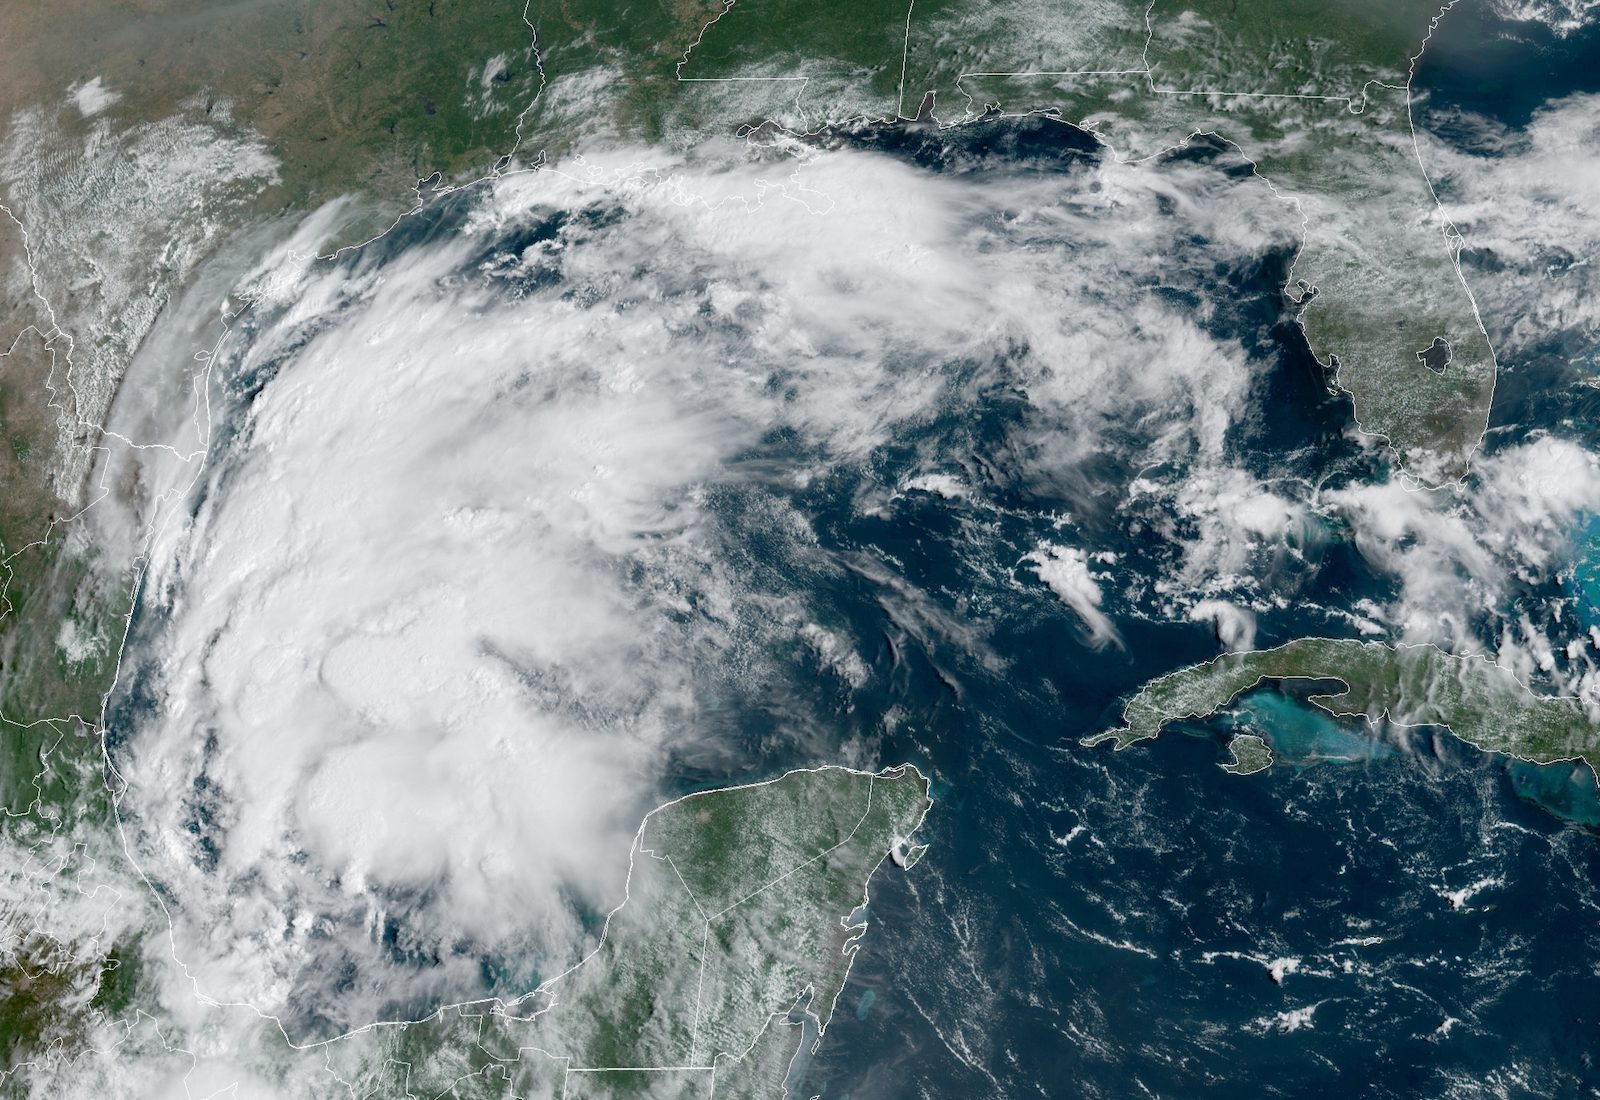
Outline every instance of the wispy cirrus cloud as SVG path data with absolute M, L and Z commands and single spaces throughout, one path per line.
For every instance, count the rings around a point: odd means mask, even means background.
M 971 450 L 966 418 L 999 401 L 1025 401 L 994 476 L 1021 485 L 1072 487 L 1085 460 L 1217 465 L 1257 369 L 1236 343 L 1207 332 L 1206 309 L 1162 290 L 1166 275 L 1285 245 L 1289 216 L 1261 186 L 1193 164 L 948 177 L 849 148 L 792 162 L 641 168 L 626 154 L 571 162 L 450 201 L 354 259 L 309 265 L 281 250 L 249 280 L 257 301 L 218 360 L 218 429 L 192 509 L 158 534 L 120 696 L 116 762 L 129 785 L 122 804 L 134 854 L 171 904 L 178 955 L 206 997 L 247 1002 L 312 1036 L 490 988 L 520 991 L 573 958 L 589 938 L 580 916 L 618 901 L 631 831 L 659 793 L 668 758 L 712 744 L 724 762 L 749 754 L 715 718 L 722 696 L 798 675 L 784 646 L 810 653 L 854 692 L 874 676 L 848 632 L 815 621 L 816 579 L 848 573 L 882 589 L 884 607 L 918 606 L 983 667 L 981 632 L 898 577 L 892 560 L 870 545 L 845 556 L 820 542 L 804 493 L 834 477 L 867 513 L 898 485 L 960 464 Z M 1094 641 L 1117 634 L 1086 588 L 1068 584 Z M 1260 216 L 1216 200 L 1242 185 L 1262 192 Z M 823 704 L 802 701 L 791 722 L 826 727 Z M 909 459 L 888 457 L 911 436 L 923 439 Z M 1040 571 L 1083 556 L 1065 545 Z

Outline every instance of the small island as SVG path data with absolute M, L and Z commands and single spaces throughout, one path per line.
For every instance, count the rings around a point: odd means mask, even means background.
M 1263 739 L 1253 734 L 1241 734 L 1234 737 L 1228 746 L 1234 758 L 1232 762 L 1218 765 L 1226 771 L 1238 775 L 1248 775 L 1268 769 L 1273 764 L 1273 755 L 1271 750 Z

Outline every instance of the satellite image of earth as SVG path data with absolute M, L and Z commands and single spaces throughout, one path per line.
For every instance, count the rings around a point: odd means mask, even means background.
M 1600 1097 L 1600 0 L 2 0 L 0 44 L 0 1100 L 399 1100 Z

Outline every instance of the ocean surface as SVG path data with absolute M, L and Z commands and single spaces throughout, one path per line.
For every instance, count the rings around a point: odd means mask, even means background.
M 907 874 L 886 865 L 873 882 L 867 937 L 819 1049 L 790 1082 L 793 1097 L 851 1098 L 1580 1096 L 1600 1086 L 1600 797 L 1586 765 L 1532 766 L 1474 750 L 1443 730 L 1379 728 L 1333 718 L 1304 703 L 1316 685 L 1261 688 L 1210 721 L 1179 723 L 1124 752 L 1080 742 L 1120 722 L 1120 702 L 1150 678 L 1221 652 L 1214 626 L 1164 612 L 1158 582 L 1173 575 L 1190 520 L 1157 495 L 1142 504 L 1130 485 L 1183 474 L 1140 466 L 1141 448 L 1117 440 L 1145 426 L 1111 424 L 1102 447 L 1055 472 L 1031 452 L 1033 409 L 1006 365 L 1030 349 L 997 345 L 990 359 L 931 363 L 962 396 L 872 451 L 869 473 L 837 465 L 798 432 L 778 429 L 750 442 L 734 463 L 748 475 L 709 486 L 704 497 L 728 571 L 799 599 L 824 627 L 859 641 L 868 676 L 849 686 L 817 655 L 796 649 L 759 691 L 738 677 L 697 681 L 700 740 L 671 757 L 663 797 L 841 760 L 871 768 L 911 761 L 934 779 L 935 805 L 919 838 L 930 850 Z M 1329 490 L 1386 480 L 1383 456 L 1354 438 L 1349 399 L 1333 394 L 1281 291 L 1295 256 L 1290 236 L 1250 256 L 1221 251 L 1192 220 L 1152 221 L 1162 272 L 1142 289 L 1198 317 L 1206 333 L 1239 349 L 1258 379 L 1224 444 L 1231 461 L 1266 483 Z M 1476 156 L 1498 156 L 1480 120 L 1494 120 L 1502 146 L 1547 98 L 1600 89 L 1600 33 L 1557 39 L 1465 7 L 1446 18 L 1416 74 L 1431 96 L 1422 120 L 1442 142 Z M 1316 515 L 1285 553 L 1250 563 L 1262 597 L 1253 643 L 1263 648 L 1308 635 L 1358 636 L 1339 610 L 1394 600 L 1400 581 L 1371 567 L 1348 529 Z M 988 121 L 947 132 L 864 126 L 826 138 L 949 179 L 1084 177 L 1101 155 L 1090 136 L 1045 118 Z M 1497 393 L 1487 454 L 1554 430 L 1594 448 L 1600 395 L 1555 346 L 1526 350 Z M 1104 556 L 1106 607 L 1120 637 L 1097 644 L 1026 560 L 1070 521 L 1072 543 Z M 372 247 L 359 263 L 380 267 L 462 231 L 475 199 L 444 198 Z M 1547 622 L 1550 596 L 1565 593 L 1600 627 L 1600 565 L 1581 566 L 1563 580 L 1510 581 L 1506 616 Z M 589 219 L 597 235 L 623 215 L 598 205 L 524 225 L 461 265 L 461 279 Z M 231 376 L 216 452 L 224 462 L 253 399 L 299 346 Z M 114 759 L 161 705 L 135 663 L 110 708 Z M 1169 162 L 1232 181 L 1251 174 L 1223 144 L 1198 139 Z M 1245 731 L 1265 738 L 1277 762 L 1250 777 L 1224 773 L 1229 738 Z M 1071 252 L 1079 242 L 1004 221 L 983 222 L 1000 246 Z M 806 522 L 815 569 L 798 565 L 774 525 L 774 499 Z M 586 292 L 544 268 L 505 290 L 531 299 Z M 968 488 L 949 493 L 906 487 L 931 459 Z M 484 962 L 488 989 L 508 993 L 526 971 Z M 133 644 L 164 629 L 160 611 L 142 608 Z M 903 486 L 862 507 L 866 484 Z
M 1259 690 L 1210 722 L 1180 724 L 1122 753 L 1078 741 L 1119 721 L 1118 700 L 1148 678 L 1217 652 L 1208 626 L 1121 622 L 1127 649 L 1086 650 L 1063 624 L 1045 625 L 1004 616 L 988 639 L 1006 674 L 943 676 L 938 651 L 880 653 L 897 705 L 914 718 L 879 750 L 884 761 L 908 757 L 940 779 L 925 860 L 909 875 L 886 873 L 874 884 L 871 932 L 799 1096 L 833 1098 L 978 1096 L 1581 1096 L 1600 1088 L 1600 833 L 1595 777 L 1582 762 L 1541 767 L 1479 752 L 1443 730 L 1378 729 L 1333 718 L 1303 703 L 1314 686 Z M 1471 4 L 1445 19 L 1416 73 L 1436 138 L 1484 157 L 1483 117 L 1514 135 L 1549 98 L 1600 90 L 1600 30 L 1555 39 L 1542 24 L 1509 24 Z M 1324 389 L 1321 371 L 1276 299 L 1287 256 L 1263 256 L 1255 267 L 1229 272 L 1230 304 L 1217 321 L 1269 364 L 1269 419 L 1238 445 L 1264 467 L 1332 481 L 1381 475 L 1340 437 L 1351 409 Z M 897 514 L 869 525 L 846 517 L 818 525 L 843 553 L 869 544 L 893 553 L 927 591 L 970 592 L 973 549 L 944 501 L 924 510 L 908 499 Z M 1594 445 L 1597 397 L 1563 347 L 1523 354 L 1496 398 L 1489 452 L 1556 425 Z M 1316 545 L 1315 576 L 1294 595 L 1311 604 L 1346 604 L 1391 593 L 1338 535 Z M 1221 771 L 1234 732 L 1263 735 L 1278 759 L 1269 771 L 1241 778 Z M 1258 646 L 1330 631 L 1324 617 L 1297 615 L 1294 605 L 1259 617 Z M 1591 538 L 1576 575 L 1582 613 L 1597 625 L 1600 538 Z M 1132 563 L 1160 551 L 1110 520 L 1091 536 Z M 976 411 L 969 423 L 975 461 L 1006 432 L 1004 406 Z M 1010 492 L 1015 517 L 1043 517 L 1072 505 L 1035 486 Z M 1519 599 L 1536 610 L 1550 593 L 1527 585 Z M 865 599 L 856 608 L 863 630 L 882 614 Z M 1037 147 L 1015 154 L 1038 164 Z

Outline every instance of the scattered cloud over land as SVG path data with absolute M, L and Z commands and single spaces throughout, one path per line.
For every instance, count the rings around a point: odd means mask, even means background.
M 252 278 L 256 301 L 219 364 L 221 431 L 191 514 L 160 534 L 127 672 L 117 763 L 130 786 L 122 804 L 137 857 L 173 904 L 178 952 L 204 993 L 279 1014 L 302 1035 L 323 1034 L 482 989 L 486 970 L 517 992 L 571 959 L 589 938 L 577 915 L 618 901 L 631 830 L 658 798 L 666 759 L 718 739 L 714 694 L 783 676 L 780 639 L 792 639 L 856 691 L 874 675 L 848 632 L 820 627 L 805 611 L 808 577 L 850 573 L 882 588 L 885 607 L 924 608 L 910 623 L 950 618 L 871 553 L 844 560 L 821 546 L 794 494 L 833 477 L 855 482 L 861 507 L 967 455 L 965 411 L 1020 395 L 1027 406 L 1004 447 L 1006 483 L 1074 494 L 1083 462 L 1216 464 L 1257 368 L 1236 342 L 1209 334 L 1206 309 L 1162 292 L 1161 280 L 1287 245 L 1291 214 L 1260 185 L 1190 164 L 1141 168 L 1087 163 L 1062 175 L 948 178 L 878 155 L 842 150 L 808 159 L 713 170 L 681 162 L 647 170 L 625 156 L 572 161 L 440 205 L 446 231 L 427 233 L 427 216 L 355 259 L 309 265 L 283 249 Z M 1036 565 L 1098 644 L 1118 639 L 1080 547 L 1053 542 Z M 884 464 L 885 450 L 918 433 L 929 440 L 926 470 Z M 749 522 L 759 522 L 769 567 L 745 559 Z M 969 626 L 939 636 L 982 649 Z M 1251 205 L 1219 201 L 1237 187 L 1254 188 Z M 1171 255 L 1175 208 L 1188 253 Z

